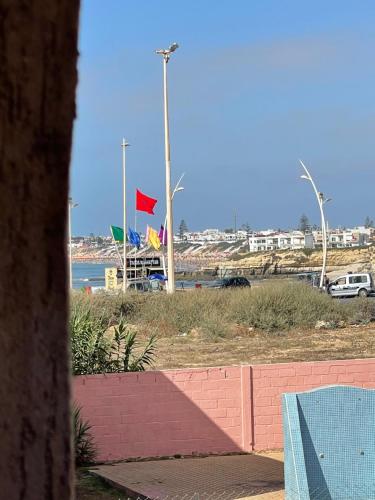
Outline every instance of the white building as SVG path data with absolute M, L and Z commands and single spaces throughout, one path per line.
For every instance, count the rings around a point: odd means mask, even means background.
M 322 248 L 322 232 L 314 230 L 310 233 L 305 234 L 304 232 L 295 230 L 289 231 L 277 231 L 270 229 L 257 232 L 252 232 L 249 236 L 246 231 L 240 230 L 236 232 L 226 232 L 211 228 L 200 232 L 185 232 L 183 240 L 190 243 L 209 244 L 224 242 L 234 243 L 238 241 L 249 241 L 249 252 L 269 251 L 283 249 Z M 334 248 L 342 248 L 366 245 L 375 242 L 375 229 L 359 226 L 352 229 L 330 229 L 328 232 L 328 246 Z M 175 235 L 175 242 L 181 241 L 178 235 Z
M 211 243 L 230 242 L 234 242 L 240 240 L 246 240 L 247 236 L 246 232 L 241 230 L 236 233 L 232 232 L 232 233 L 221 231 L 218 229 L 207 229 L 201 232 L 186 232 L 184 235 L 184 241 L 190 242 Z M 175 235 L 175 241 L 180 241 L 179 235 Z
M 370 235 L 369 231 L 365 228 L 357 227 L 359 228 L 340 230 L 333 230 L 329 231 L 328 238 L 328 246 L 335 248 L 343 248 L 361 246 L 368 244 Z
M 249 248 L 250 252 L 266 251 L 282 249 L 298 249 L 305 248 L 306 244 L 305 239 L 305 235 L 302 231 L 276 232 L 266 231 L 262 233 L 255 233 L 249 236 Z

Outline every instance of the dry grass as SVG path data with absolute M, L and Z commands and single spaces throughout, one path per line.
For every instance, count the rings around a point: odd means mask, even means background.
M 334 359 L 346 359 L 375 357 L 375 326 L 370 325 L 358 327 L 350 327 L 332 330 L 295 330 L 271 334 L 263 332 L 251 332 L 252 335 L 235 337 L 214 342 L 204 338 L 192 337 L 160 338 L 157 347 L 157 355 L 154 369 L 166 369 L 190 367 L 220 366 L 224 365 L 270 363 L 276 363 L 296 361 L 318 361 Z
M 87 297 L 75 295 L 74 302 L 84 301 L 94 315 L 107 316 L 109 322 L 116 322 L 122 313 L 129 324 L 138 331 L 139 337 L 145 340 L 152 334 L 157 334 L 156 359 L 156 369 L 246 363 L 264 363 L 294 361 L 319 360 L 375 356 L 375 330 L 371 323 L 375 316 L 375 299 L 353 299 L 346 302 L 333 299 L 304 284 L 275 282 L 268 285 L 242 290 L 199 290 L 171 295 L 161 294 L 129 294 L 125 297 L 119 296 L 99 296 Z M 324 321 L 329 329 L 318 330 L 314 328 L 318 321 Z
M 78 294 L 73 295 L 73 307 L 79 302 L 86 302 L 93 315 L 116 322 L 122 313 L 129 323 L 136 325 L 139 329 L 157 333 L 159 337 L 187 334 L 196 328 L 208 338 L 231 338 L 235 325 L 245 328 L 253 328 L 270 332 L 302 327 L 307 328 L 314 327 L 317 321 L 329 322 L 331 326 L 339 326 L 343 323 L 367 323 L 375 317 L 375 301 L 359 299 L 344 303 L 301 283 L 278 281 L 249 289 L 207 289 L 176 293 L 172 295 L 152 293 L 148 294 L 107 295 L 102 294 L 89 297 Z
M 124 493 L 108 485 L 98 477 L 90 474 L 86 469 L 78 469 L 76 475 L 76 500 L 130 500 L 130 498 Z

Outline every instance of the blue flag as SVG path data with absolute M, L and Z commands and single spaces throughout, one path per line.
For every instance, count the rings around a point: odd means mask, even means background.
M 140 235 L 129 227 L 128 232 L 128 240 L 131 245 L 136 246 L 139 250 L 140 246 Z

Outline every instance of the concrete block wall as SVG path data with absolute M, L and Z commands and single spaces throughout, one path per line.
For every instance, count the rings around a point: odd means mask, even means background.
M 93 435 L 99 451 L 98 460 L 104 461 L 117 460 L 133 457 L 152 457 L 181 454 L 188 455 L 199 453 L 222 453 L 282 448 L 281 394 L 285 392 L 299 392 L 323 385 L 342 384 L 375 389 L 375 359 L 322 362 L 235 366 L 228 367 L 133 373 L 80 376 L 74 378 L 73 387 L 74 400 L 82 407 L 82 415 L 91 422 Z
M 252 387 L 253 427 L 253 450 L 269 450 L 283 447 L 282 432 L 281 393 L 290 392 L 300 392 L 309 390 L 317 387 L 337 384 L 342 385 L 351 385 L 364 388 L 375 388 L 375 359 L 364 359 L 360 360 L 341 360 L 305 363 L 297 363 L 262 365 L 252 365 L 251 370 Z
M 131 457 L 162 456 L 178 454 L 213 453 L 234 452 L 243 450 L 241 374 L 241 367 L 223 367 L 203 369 L 83 376 L 75 377 L 73 389 L 74 399 L 82 408 L 82 415 L 89 420 L 99 452 L 98 460 L 116 460 Z

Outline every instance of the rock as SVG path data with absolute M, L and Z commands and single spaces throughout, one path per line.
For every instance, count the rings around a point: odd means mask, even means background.
M 192 338 L 196 339 L 200 337 L 202 333 L 200 328 L 193 328 L 189 333 Z
M 332 322 L 322 320 L 318 320 L 315 325 L 315 329 L 330 329 L 334 327 L 332 324 Z
M 307 255 L 304 248 L 300 250 L 279 250 L 275 251 L 247 253 L 243 258 L 230 260 L 226 260 L 224 265 L 222 260 L 213 262 L 211 266 L 216 266 L 222 268 L 240 268 L 267 269 L 268 273 L 275 271 L 275 265 L 277 265 L 277 269 L 285 272 L 298 270 L 299 272 L 308 271 L 312 269 L 319 271 L 321 267 L 322 257 L 322 251 L 316 249 Z M 329 249 L 328 267 L 330 271 L 336 271 L 336 275 L 346 274 L 348 270 L 357 271 L 365 270 L 371 271 L 375 269 L 375 245 L 362 248 L 355 247 L 351 248 L 335 249 Z

